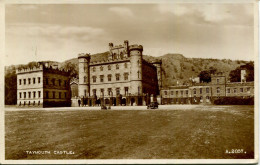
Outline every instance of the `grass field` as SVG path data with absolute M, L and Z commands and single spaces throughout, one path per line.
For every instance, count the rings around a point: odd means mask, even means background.
M 171 107 L 172 110 L 108 110 L 104 111 L 98 110 L 57 110 L 51 111 L 39 110 L 17 111 L 5 111 L 5 152 L 6 159 L 124 159 L 128 158 L 135 159 L 219 159 L 243 159 L 254 158 L 254 110 L 253 106 L 195 106 L 197 107 L 187 109 L 178 107 L 177 109 Z M 26 154 L 26 151 L 74 151 L 73 155 L 39 154 Z M 232 149 L 243 149 L 243 153 L 229 154 L 225 152 Z

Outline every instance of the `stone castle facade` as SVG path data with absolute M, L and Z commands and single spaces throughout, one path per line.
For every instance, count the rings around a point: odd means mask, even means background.
M 104 61 L 92 62 L 91 59 L 91 55 L 87 54 L 79 54 L 78 58 L 79 64 L 79 75 L 78 94 L 81 99 L 85 99 L 84 103 L 88 104 L 89 106 L 93 106 L 97 104 L 116 105 L 145 105 L 150 103 L 150 97 L 153 96 L 155 97 L 160 94 L 160 90 L 162 86 L 161 71 L 161 66 L 162 62 L 160 60 L 149 63 L 143 59 L 143 45 L 129 45 L 129 41 L 124 41 L 123 45 L 114 46 L 113 43 L 109 43 L 109 51 L 108 60 Z
M 168 88 L 161 91 L 162 95 L 162 103 L 165 104 L 199 104 L 201 103 L 206 104 L 210 104 L 214 103 L 214 100 L 221 98 L 234 97 L 243 98 L 247 98 L 254 97 L 254 82 L 246 82 L 245 79 L 245 75 L 243 70 L 240 74 L 244 76 L 243 77 L 240 82 L 228 82 L 226 81 L 226 77 L 221 73 L 216 74 L 211 76 L 211 82 L 209 83 L 193 83 L 192 85 L 180 86 L 172 86 Z
M 49 63 L 45 63 L 41 62 L 43 63 L 38 63 L 38 65 L 32 68 L 18 69 L 16 70 L 17 78 L 17 107 L 55 107 L 70 106 L 70 102 L 71 97 L 70 95 L 69 72 L 63 70 L 59 70 L 56 65 L 51 66 Z

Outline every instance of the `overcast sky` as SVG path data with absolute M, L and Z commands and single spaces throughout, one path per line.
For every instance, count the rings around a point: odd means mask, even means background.
M 31 61 L 48 60 L 52 60 L 61 62 L 76 57 L 80 53 L 89 53 L 93 54 L 108 51 L 108 42 L 112 42 L 116 45 L 123 44 L 123 40 L 129 40 L 130 44 L 140 44 L 144 46 L 144 50 L 143 54 L 155 56 L 159 56 L 169 53 L 180 53 L 187 57 L 230 59 L 254 60 L 254 8 L 253 4 L 216 4 L 212 3 L 206 4 L 179 4 L 127 4 L 122 5 L 108 4 L 98 5 L 92 4 L 46 5 L 6 5 L 6 65 L 15 64 L 23 64 Z

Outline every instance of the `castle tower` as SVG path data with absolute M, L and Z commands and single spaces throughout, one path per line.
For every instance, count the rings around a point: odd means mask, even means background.
M 109 53 L 108 60 L 113 60 L 113 52 L 112 51 L 113 47 L 113 43 L 109 43 Z
M 91 58 L 89 54 L 85 54 L 83 53 L 78 55 L 79 65 L 78 63 L 79 69 L 79 77 L 78 92 L 78 96 L 83 97 L 88 97 L 90 93 L 90 73 L 89 68 L 90 58 Z
M 158 60 L 158 59 L 152 62 L 152 63 L 157 69 L 157 75 L 158 83 L 159 91 L 161 91 L 162 87 L 162 69 L 161 71 L 162 60 Z
M 131 67 L 130 72 L 131 86 L 130 93 L 133 95 L 140 95 L 143 93 L 142 84 L 142 53 L 143 49 L 142 45 L 132 45 L 129 47 L 130 55 L 130 59 Z

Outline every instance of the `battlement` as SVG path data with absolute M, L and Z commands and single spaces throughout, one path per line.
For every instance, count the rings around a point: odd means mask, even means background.
M 105 64 L 116 62 L 115 63 L 126 61 L 129 60 L 129 57 L 125 57 L 121 59 L 115 59 L 111 60 L 107 59 L 109 60 L 96 61 L 90 62 L 90 65 L 94 65 Z
M 90 54 L 88 53 L 80 53 L 79 55 L 78 53 L 78 58 L 90 58 Z
M 26 73 L 30 72 L 34 72 L 43 71 L 43 65 L 37 65 L 39 66 L 35 66 L 32 68 L 27 67 L 29 68 L 20 68 L 16 69 L 16 74 Z
M 16 74 L 20 74 L 33 72 L 37 72 L 41 71 L 42 72 L 44 71 L 48 73 L 55 73 L 63 75 L 69 75 L 70 71 L 65 71 L 64 69 L 60 69 L 55 66 L 53 66 L 55 67 L 46 65 L 43 63 L 39 63 L 38 65 L 31 68 L 27 67 L 27 68 L 16 69 Z
M 141 45 L 134 44 L 136 45 L 130 45 L 129 48 L 130 51 L 135 50 L 143 51 L 143 46 Z

